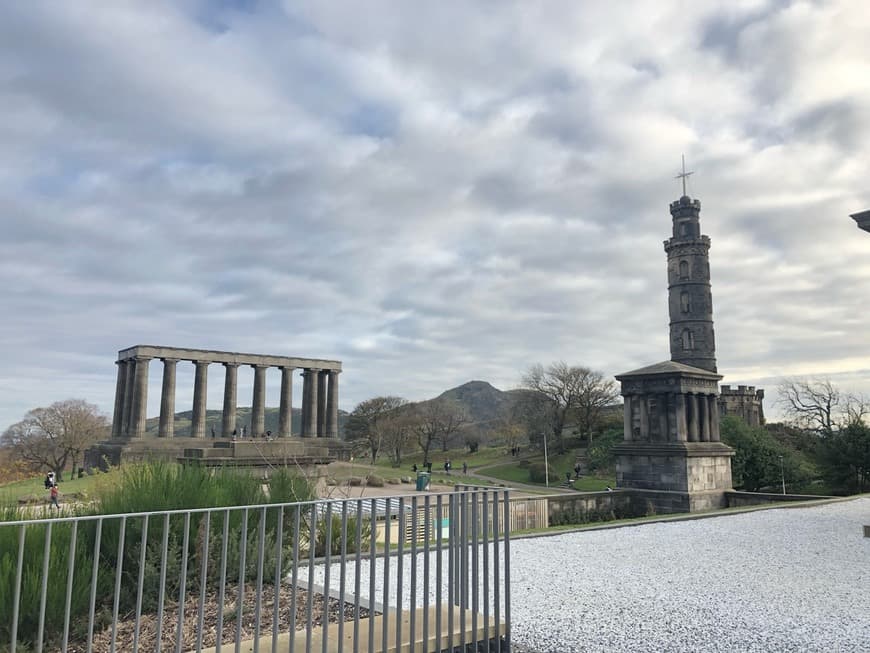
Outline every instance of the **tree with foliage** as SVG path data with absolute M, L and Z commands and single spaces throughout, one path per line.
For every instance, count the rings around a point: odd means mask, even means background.
M 95 443 L 108 437 L 109 431 L 109 422 L 106 416 L 100 413 L 98 407 L 80 399 L 70 399 L 57 402 L 48 407 L 35 408 L 27 413 L 23 420 L 9 427 L 0 438 L 4 447 L 10 450 L 23 461 L 37 468 L 54 471 L 58 480 L 62 480 L 62 475 L 69 464 L 74 476 L 84 451 Z
M 862 493 L 870 491 L 870 427 L 861 420 L 851 423 L 824 439 L 819 446 L 819 461 L 825 478 L 834 490 L 848 494 Z
M 454 402 L 443 399 L 436 399 L 424 403 L 418 406 L 415 415 L 414 432 L 424 457 L 424 462 L 429 461 L 429 452 L 434 444 L 440 444 L 443 451 L 447 451 L 451 443 L 465 425 L 469 423 L 470 419 L 466 412 L 459 405 Z
M 767 489 L 780 488 L 784 476 L 787 486 L 803 485 L 809 478 L 802 468 L 800 459 L 791 451 L 778 442 L 764 427 L 751 427 L 742 419 L 732 416 L 726 416 L 721 420 L 720 429 L 722 441 L 735 449 L 735 454 L 732 460 L 732 476 L 735 487 L 751 492 L 757 492 Z
M 393 426 L 390 422 L 390 418 L 396 417 L 399 411 L 409 403 L 403 398 L 395 396 L 379 396 L 364 401 L 357 405 L 350 415 L 345 425 L 345 436 L 348 441 L 364 443 L 371 456 L 372 463 L 375 463 L 381 450 L 385 446 L 392 446 L 388 439 L 394 433 Z
M 582 366 L 570 366 L 560 360 L 545 368 L 540 364 L 533 365 L 524 375 L 522 382 L 524 388 L 530 392 L 520 401 L 525 410 L 527 423 L 533 420 L 546 422 L 545 437 L 554 441 L 558 453 L 564 453 L 565 447 L 562 433 L 570 416 L 574 416 L 582 425 L 582 433 L 587 434 L 591 442 L 591 432 L 598 425 L 603 407 L 612 403 L 618 395 L 615 384 L 605 378 L 601 373 Z

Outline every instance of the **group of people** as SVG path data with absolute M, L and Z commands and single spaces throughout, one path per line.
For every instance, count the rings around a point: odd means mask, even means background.
M 415 462 L 412 466 L 413 473 L 416 473 L 424 468 L 430 475 L 432 471 L 432 461 L 426 461 L 419 467 Z M 444 472 L 449 476 L 452 469 L 452 462 L 448 459 L 443 464 Z M 468 467 L 466 462 L 463 462 L 462 467 L 462 471 L 463 475 L 467 474 Z
M 232 439 L 242 438 L 243 439 L 248 437 L 247 426 L 243 425 L 240 432 L 239 429 L 234 429 L 231 434 Z M 262 434 L 263 439 L 271 440 L 272 436 L 271 429 Z M 216 432 L 214 427 L 212 426 L 210 430 L 212 439 L 216 439 Z M 256 433 L 252 433 L 251 435 L 252 439 L 257 437 Z
M 49 490 L 50 508 L 56 507 L 60 510 L 59 503 L 59 491 L 56 479 L 55 472 L 51 471 L 47 475 L 44 481 L 44 485 L 47 490 Z

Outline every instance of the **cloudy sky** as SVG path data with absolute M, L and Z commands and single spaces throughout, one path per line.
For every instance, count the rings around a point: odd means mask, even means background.
M 774 386 L 782 375 L 825 375 L 849 390 L 870 392 L 870 234 L 859 231 L 848 214 L 870 208 L 870 15 L 865 1 L 592 2 L 216 1 L 184 2 L 6 2 L 0 8 L 0 334 L 0 430 L 34 407 L 71 397 L 84 397 L 111 413 L 117 351 L 138 343 L 341 359 L 341 408 L 380 393 L 422 399 L 474 378 L 513 388 L 530 364 L 560 359 L 614 374 L 669 358 L 664 240 L 670 233 L 669 203 L 681 194 L 675 178 L 683 152 L 692 171 L 689 193 L 702 201 L 702 230 L 712 238 L 711 259 L 719 368 L 726 382 Z M 179 364 L 177 408 L 190 409 L 192 364 Z M 159 411 L 160 362 L 152 363 L 149 416 Z M 220 408 L 222 368 L 209 375 L 209 408 Z M 253 372 L 240 371 L 239 404 L 249 403 Z M 268 375 L 268 404 L 277 405 L 278 373 Z

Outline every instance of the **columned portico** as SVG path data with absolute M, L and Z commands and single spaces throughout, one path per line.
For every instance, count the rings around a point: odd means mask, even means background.
M 281 369 L 281 382 L 278 437 L 292 437 L 292 386 L 294 369 L 303 369 L 303 386 L 302 400 L 303 418 L 301 435 L 305 437 L 338 437 L 338 374 L 342 371 L 339 361 L 153 346 L 139 345 L 118 352 L 116 389 L 112 430 L 112 440 L 145 437 L 149 362 L 154 359 L 163 360 L 163 368 L 158 436 L 165 439 L 178 437 L 174 427 L 176 371 L 178 361 L 191 361 L 195 366 L 191 428 L 190 438 L 205 438 L 207 434 L 207 396 L 208 366 L 213 363 L 222 364 L 225 369 L 224 391 L 220 435 L 231 438 L 237 427 L 238 366 L 245 364 L 254 368 L 254 382 L 250 431 L 251 436 L 262 436 L 265 432 L 266 369 L 273 367 Z
M 162 383 L 160 417 L 158 436 L 166 438 L 174 437 L 175 401 L 176 373 L 177 359 L 163 358 L 163 376 Z

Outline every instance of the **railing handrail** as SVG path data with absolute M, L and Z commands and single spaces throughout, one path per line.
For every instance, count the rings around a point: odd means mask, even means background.
M 477 487 L 465 489 L 460 489 L 457 485 L 455 489 L 436 492 L 428 491 L 424 494 L 400 494 L 385 496 L 326 498 L 297 502 L 284 502 L 196 508 L 147 511 L 128 513 L 110 513 L 91 515 L 75 515 L 15 520 L 0 521 L 0 526 L 17 526 L 41 523 L 54 523 L 90 521 L 111 518 L 130 518 L 188 514 L 221 512 L 229 510 L 250 510 L 266 508 L 291 508 L 345 502 L 370 501 L 374 500 L 381 501 L 396 499 L 406 499 L 413 496 L 426 497 L 448 496 L 461 491 L 500 491 L 509 492 L 511 488 L 503 487 Z

